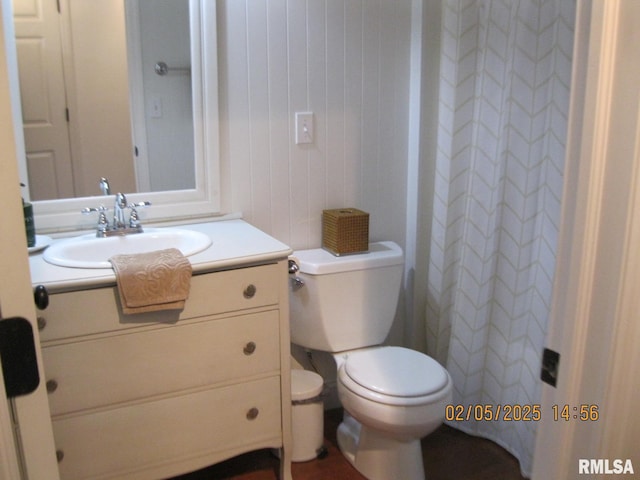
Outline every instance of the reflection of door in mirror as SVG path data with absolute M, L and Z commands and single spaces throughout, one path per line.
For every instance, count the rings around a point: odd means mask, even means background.
M 133 150 L 131 136 L 124 22 L 124 8 L 120 0 L 89 1 L 85 0 L 63 0 L 56 2 L 45 0 L 13 0 L 14 12 L 29 180 L 32 201 L 99 194 L 97 180 L 105 175 L 119 191 L 135 191 L 135 178 L 131 159 Z
M 13 0 L 21 95 L 27 162 L 30 175 L 29 181 L 31 196 L 33 200 L 74 197 L 74 190 L 72 172 L 63 66 L 62 62 L 60 28 L 55 2 L 43 2 L 38 12 L 38 6 L 31 2 L 23 0 Z

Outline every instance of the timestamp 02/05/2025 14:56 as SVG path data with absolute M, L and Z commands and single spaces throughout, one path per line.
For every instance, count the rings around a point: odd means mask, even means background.
M 452 421 L 531 421 L 535 422 L 542 420 L 542 408 L 540 404 L 466 404 L 448 404 L 445 408 L 445 421 Z M 552 405 L 552 417 L 554 421 L 597 421 L 599 417 L 599 406 L 595 404 L 589 404 L 571 405 L 566 404 L 562 405 Z

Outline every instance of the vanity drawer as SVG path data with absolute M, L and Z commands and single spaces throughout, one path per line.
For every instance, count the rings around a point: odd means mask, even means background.
M 86 415 L 54 420 L 53 426 L 56 448 L 63 457 L 59 464 L 60 477 L 65 480 L 98 478 L 165 478 L 173 474 L 167 459 L 177 462 L 193 461 L 195 470 L 238 453 L 257 448 L 281 446 L 280 377 L 276 376 L 248 383 L 193 393 Z
M 50 295 L 49 306 L 39 315 L 44 326 L 39 334 L 42 342 L 84 335 L 116 331 L 156 323 L 175 323 L 181 320 L 277 304 L 279 282 L 283 275 L 278 264 L 265 265 L 192 276 L 190 294 L 183 311 L 164 311 L 130 315 L 123 314 L 119 302 L 119 296 L 116 287 L 112 287 L 55 294 Z
M 278 371 L 280 367 L 279 338 L 279 312 L 275 310 L 173 326 L 133 333 L 127 333 L 65 344 L 46 346 L 42 350 L 51 414 L 54 416 L 178 391 Z

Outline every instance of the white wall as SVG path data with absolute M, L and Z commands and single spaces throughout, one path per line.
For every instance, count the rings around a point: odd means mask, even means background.
M 227 0 L 219 2 L 221 153 L 225 206 L 227 211 L 241 211 L 246 220 L 296 249 L 319 247 L 321 240 L 321 213 L 323 209 L 351 206 L 370 212 L 370 239 L 392 239 L 404 247 L 406 218 L 411 0 L 352 0 L 346 1 L 318 0 L 305 2 L 298 0 L 254 1 Z M 294 114 L 299 111 L 313 111 L 315 121 L 315 143 L 310 146 L 294 145 Z
M 350 206 L 370 212 L 370 240 L 394 240 L 406 249 L 407 195 L 411 26 L 411 0 L 260 0 L 220 0 L 218 4 L 221 158 L 223 207 L 225 211 L 243 213 L 244 219 L 295 249 L 315 248 L 321 245 L 321 214 L 323 209 Z M 314 112 L 316 142 L 312 145 L 295 145 L 294 114 L 305 111 Z M 335 366 L 330 356 L 316 352 L 313 359 L 331 389 L 326 405 L 337 406 L 331 390 L 335 377 Z M 401 300 L 396 321 L 388 340 L 392 344 L 401 344 L 406 321 L 405 303 Z M 304 353 L 294 349 L 294 357 L 309 368 Z

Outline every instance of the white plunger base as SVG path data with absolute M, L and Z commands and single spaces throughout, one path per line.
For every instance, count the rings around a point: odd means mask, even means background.
M 345 411 L 343 421 L 338 427 L 337 438 L 339 448 L 348 461 L 363 475 L 370 480 L 387 480 L 391 479 L 414 480 L 424 480 L 425 478 L 420 439 L 401 441 L 390 437 L 378 430 L 373 430 L 361 424 Z

